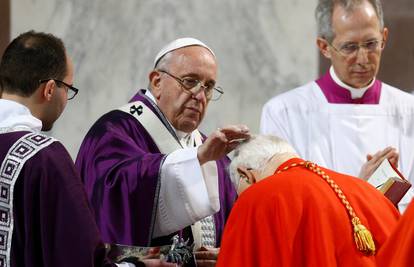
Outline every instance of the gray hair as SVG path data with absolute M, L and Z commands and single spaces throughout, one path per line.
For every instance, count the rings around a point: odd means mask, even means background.
M 317 19 L 318 36 L 326 39 L 327 41 L 332 42 L 335 36 L 332 27 L 332 16 L 334 7 L 338 5 L 344 8 L 348 12 L 352 12 L 354 8 L 361 4 L 365 1 L 368 1 L 373 7 L 379 20 L 380 28 L 383 29 L 384 27 L 384 22 L 382 5 L 380 0 L 319 0 L 315 13 L 316 21 Z
M 172 54 L 173 51 L 171 51 L 167 53 L 158 60 L 154 68 L 154 70 L 164 70 L 168 71 L 169 70 L 169 66 L 171 62 Z M 152 92 L 151 82 L 149 82 L 147 86 L 147 89 Z
M 169 52 L 159 59 L 157 63 L 154 68 L 157 69 L 164 70 L 168 70 L 169 66 L 170 62 L 171 64 L 171 60 L 173 57 L 172 55 L 174 51 L 171 51 Z
M 275 136 L 265 135 L 254 135 L 246 142 L 240 145 L 234 152 L 234 156 L 230 165 L 229 170 L 231 179 L 235 187 L 237 188 L 240 180 L 240 175 L 237 170 L 238 166 L 243 166 L 246 168 L 251 168 L 257 170 L 263 170 L 269 160 L 274 156 L 278 154 L 289 153 L 296 153 L 292 146 L 284 140 L 280 138 Z

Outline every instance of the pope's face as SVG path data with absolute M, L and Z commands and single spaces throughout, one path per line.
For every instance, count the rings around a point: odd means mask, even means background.
M 337 5 L 334 9 L 332 19 L 332 28 L 335 36 L 330 46 L 328 45 L 324 54 L 330 59 L 336 74 L 343 82 L 355 88 L 359 88 L 367 86 L 377 74 L 379 69 L 383 45 L 387 37 L 387 28 L 381 30 L 380 23 L 372 5 L 366 1 L 351 11 L 347 11 L 342 7 Z M 350 54 L 344 53 L 349 47 L 360 45 L 359 49 Z M 378 49 L 367 49 L 372 43 L 378 42 Z M 363 45 L 368 47 L 361 47 Z
M 173 126 L 178 130 L 189 133 L 197 128 L 201 122 L 205 114 L 206 109 L 209 102 L 203 90 L 194 95 L 183 89 L 182 85 L 174 78 L 171 75 L 175 76 L 179 79 L 193 79 L 201 81 L 204 85 L 216 83 L 217 69 L 216 60 L 209 50 L 203 47 L 197 46 L 191 46 L 172 51 L 170 57 L 169 62 L 164 70 L 172 75 L 158 71 L 153 71 L 150 75 L 152 92 L 156 99 L 159 107 Z

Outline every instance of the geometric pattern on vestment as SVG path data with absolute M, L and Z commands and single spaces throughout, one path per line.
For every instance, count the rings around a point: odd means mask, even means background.
M 0 167 L 0 267 L 10 267 L 10 257 L 13 228 L 13 198 L 14 186 L 19 175 L 26 161 L 33 157 L 38 152 L 49 145 L 57 139 L 38 133 L 27 133 L 15 142 L 6 155 Z

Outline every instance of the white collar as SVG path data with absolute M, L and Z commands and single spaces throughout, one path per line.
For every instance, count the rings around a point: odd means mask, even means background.
M 335 83 L 336 83 L 340 86 L 348 90 L 351 94 L 351 98 L 354 99 L 361 98 L 368 89 L 373 85 L 375 81 L 375 76 L 374 78 L 368 86 L 360 88 L 355 88 L 348 85 L 341 81 L 338 76 L 337 76 L 333 67 L 332 65 L 329 70 L 330 72 L 330 74 Z
M 149 98 L 155 103 L 157 103 L 155 98 L 149 89 L 146 89 L 145 91 L 145 95 Z
M 192 132 L 191 133 L 187 133 L 182 131 L 180 131 L 174 128 L 171 123 L 167 120 L 170 124 L 170 125 L 174 130 L 176 134 L 179 139 L 180 143 L 185 147 L 192 147 L 193 142 L 194 138 Z M 154 103 L 157 103 L 155 98 L 148 88 L 145 92 L 145 95 L 151 99 Z
M 40 132 L 42 127 L 42 122 L 38 119 L 33 116 L 30 111 L 27 107 L 17 102 L 9 100 L 4 99 L 0 99 L 0 133 L 4 133 L 18 131 L 31 131 Z

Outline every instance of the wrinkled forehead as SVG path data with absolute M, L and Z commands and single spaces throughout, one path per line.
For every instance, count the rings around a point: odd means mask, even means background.
M 166 55 L 167 64 L 169 69 L 175 71 L 182 73 L 192 73 L 196 74 L 203 73 L 205 75 L 215 79 L 217 71 L 217 64 L 215 56 L 207 49 L 203 47 L 199 46 L 190 46 L 175 50 Z

